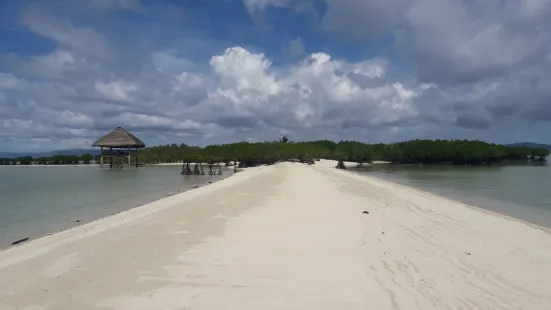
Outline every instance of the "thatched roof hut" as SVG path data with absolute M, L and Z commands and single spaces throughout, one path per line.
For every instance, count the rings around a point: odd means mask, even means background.
M 135 157 L 135 166 L 138 167 L 138 148 L 145 148 L 145 144 L 138 138 L 121 127 L 117 127 L 93 143 L 92 146 L 97 147 L 101 147 L 101 151 L 100 166 L 103 167 L 104 157 L 109 158 L 109 165 L 112 169 L 114 167 L 121 168 L 124 164 L 124 160 L 121 158 L 127 157 L 127 163 L 129 167 L 131 164 L 131 157 Z M 105 147 L 109 150 L 104 150 Z
M 95 147 L 118 148 L 144 148 L 145 144 L 138 138 L 121 127 L 117 127 L 102 137 L 91 145 Z

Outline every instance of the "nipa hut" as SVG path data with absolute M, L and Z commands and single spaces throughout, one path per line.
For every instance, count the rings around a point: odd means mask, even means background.
M 131 166 L 131 158 L 135 157 L 135 166 L 138 167 L 138 148 L 145 148 L 145 144 L 135 136 L 121 127 L 117 127 L 93 143 L 92 146 L 97 147 L 101 147 L 100 164 L 102 168 L 104 164 L 104 158 L 108 158 L 110 168 L 117 167 L 121 168 L 125 164 L 123 159 L 127 158 L 128 166 Z

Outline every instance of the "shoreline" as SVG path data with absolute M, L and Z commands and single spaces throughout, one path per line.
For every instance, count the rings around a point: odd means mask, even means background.
M 47 228 L 43 232 L 35 233 L 19 234 L 17 238 L 12 239 L 0 240 L 6 242 L 0 242 L 0 253 L 9 249 L 23 245 L 42 238 L 64 232 L 64 231 L 83 226 L 93 222 L 113 216 L 127 211 L 159 201 L 163 199 L 193 190 L 197 188 L 208 186 L 234 176 L 233 172 L 229 171 L 222 176 L 216 176 L 220 179 L 205 178 L 199 182 L 196 181 L 193 183 L 180 188 L 173 188 L 161 191 L 145 194 L 139 197 L 129 198 L 124 198 L 105 207 L 104 210 L 108 209 L 113 211 L 108 213 L 94 212 L 91 214 L 85 214 L 75 217 L 71 214 L 63 214 L 61 219 L 57 222 L 48 222 L 44 224 Z M 12 244 L 17 241 L 21 241 L 20 243 Z
M 548 233 L 551 234 L 551 227 L 546 226 L 531 222 L 520 218 L 496 211 L 485 208 L 480 206 L 455 199 L 408 185 L 402 184 L 401 183 L 375 176 L 351 170 L 335 170 L 353 175 L 360 178 L 366 178 L 372 181 L 384 183 L 388 186 L 392 186 L 404 191 L 410 191 L 424 195 L 430 196 L 436 199 L 443 200 L 447 203 L 460 204 L 472 209 L 492 216 L 501 217 L 508 220 L 525 224 L 535 229 L 539 229 Z
M 91 163 L 89 164 L 53 164 L 43 165 L 37 164 L 23 165 L 17 164 L 19 165 L 0 165 L 0 167 L 100 167 L 100 163 Z M 148 163 L 144 164 L 139 164 L 139 167 L 144 167 L 167 166 L 181 166 L 184 164 L 180 162 L 181 163 L 158 163 L 152 164 Z M 224 168 L 225 163 L 218 163 Z M 127 169 L 130 168 L 134 168 L 133 164 L 131 167 L 123 167 Z M 105 169 L 109 168 L 107 163 L 104 168 Z M 190 163 L 190 165 L 194 164 L 196 163 Z
M 546 309 L 551 302 L 551 272 L 544 264 L 551 259 L 551 235 L 526 223 L 443 197 L 384 180 L 333 169 L 326 160 L 311 166 L 295 163 L 249 168 L 229 178 L 169 197 L 5 250 L 0 253 L 0 290 L 4 296 L 6 310 L 25 308 L 49 309 L 172 309 L 176 308 L 217 309 L 228 307 L 234 309 L 284 308 L 316 309 L 326 307 L 345 309 L 375 309 L 514 308 Z
M 551 222 L 549 222 L 549 216 L 545 217 L 546 221 L 538 221 L 533 214 L 529 215 L 522 215 L 522 212 L 515 214 L 510 214 L 514 212 L 504 210 L 499 210 L 494 206 L 498 204 L 502 205 L 507 203 L 493 198 L 480 196 L 475 198 L 474 200 L 463 199 L 454 195 L 435 192 L 428 190 L 414 184 L 407 184 L 408 178 L 400 179 L 393 176 L 388 176 L 383 173 L 381 174 L 373 174 L 369 171 L 364 169 L 353 167 L 342 171 L 364 177 L 387 183 L 392 184 L 405 190 L 410 190 L 422 193 L 451 202 L 460 203 L 472 208 L 475 208 L 483 212 L 492 214 L 498 216 L 505 217 L 512 220 L 521 222 L 544 230 L 551 233 Z M 510 206 L 519 207 L 520 210 L 527 207 L 521 204 L 510 204 Z M 465 168 L 480 168 L 471 166 L 465 166 Z M 447 186 L 443 189 L 449 189 Z M 481 167 L 483 169 L 487 167 Z M 462 166 L 457 167 L 462 168 Z
M 44 254 L 44 250 L 28 255 L 21 255 L 26 251 L 30 251 L 26 248 L 40 248 L 45 246 L 50 247 L 50 243 L 54 242 L 53 247 L 48 250 L 49 251 L 62 244 L 73 241 L 115 228 L 135 220 L 147 220 L 149 216 L 153 215 L 166 209 L 172 207 L 174 203 L 179 203 L 184 202 L 204 194 L 210 190 L 215 190 L 228 187 L 227 180 L 231 180 L 239 176 L 245 179 L 255 175 L 247 175 L 243 173 L 238 173 L 215 182 L 187 190 L 168 196 L 100 218 L 66 229 L 36 238 L 20 244 L 6 248 L 0 250 L 0 270 L 16 262 L 13 258 L 26 260 L 36 256 Z M 7 255 L 8 261 L 4 261 Z M 260 167 L 255 167 L 250 169 L 255 169 Z M 170 203 L 170 206 L 164 203 Z M 81 236 L 77 236 L 80 232 Z

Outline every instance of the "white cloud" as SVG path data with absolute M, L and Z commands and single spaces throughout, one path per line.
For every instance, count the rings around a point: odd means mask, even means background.
M 223 55 L 213 57 L 211 63 L 215 72 L 222 78 L 218 88 L 209 95 L 212 103 L 222 105 L 228 114 L 255 117 L 266 122 L 279 130 L 289 126 L 294 128 L 315 127 L 339 128 L 343 126 L 376 127 L 413 119 L 419 115 L 413 101 L 426 87 L 407 88 L 399 82 L 373 86 L 362 85 L 350 77 L 349 74 L 361 75 L 364 79 L 373 80 L 384 78 L 384 62 L 379 61 L 351 63 L 331 59 L 329 55 L 322 53 L 312 54 L 300 63 L 290 68 L 287 75 L 276 76 L 270 69 L 271 64 L 263 54 L 253 54 L 239 47 L 227 49 Z
M 19 93 L 22 102 L 31 102 L 36 113 L 26 113 L 24 118 L 31 123 L 23 129 L 21 120 L 9 119 L 14 136 L 24 134 L 30 138 L 47 138 L 69 139 L 74 137 L 91 139 L 114 126 L 125 126 L 144 135 L 159 136 L 158 132 L 166 131 L 174 136 L 201 137 L 210 137 L 214 139 L 235 138 L 234 134 L 275 134 L 282 131 L 322 128 L 326 130 L 340 130 L 352 127 L 363 128 L 379 128 L 403 121 L 415 122 L 419 115 L 414 99 L 425 90 L 421 87 L 409 87 L 387 75 L 386 60 L 376 59 L 354 63 L 332 59 L 330 55 L 323 53 L 313 53 L 291 67 L 277 68 L 263 53 L 253 53 L 242 47 L 236 46 L 227 49 L 221 54 L 210 57 L 211 73 L 186 71 L 173 75 L 153 69 L 130 78 L 109 80 L 99 77 L 90 77 L 76 81 L 69 79 L 63 80 L 65 84 L 55 84 L 37 81 L 27 85 L 28 91 Z M 12 85 L 19 78 L 6 74 L 3 79 L 11 82 L 3 84 Z M 80 74 L 85 75 L 89 72 L 83 67 L 78 67 Z M 23 107 L 11 112 L 16 115 Z
M 180 91 L 180 90 L 184 90 L 187 88 L 194 88 L 196 89 L 207 86 L 203 78 L 197 75 L 198 74 L 192 74 L 187 72 L 183 72 L 178 76 L 176 78 L 174 89 Z
M 66 110 L 65 110 L 60 113 L 56 113 L 56 115 L 51 115 L 57 124 L 64 127 L 68 127 L 72 129 L 86 130 L 92 128 L 94 123 L 93 119 L 86 115 L 82 113 Z
M 153 52 L 152 58 L 152 62 L 155 68 L 160 71 L 165 73 L 172 74 L 178 74 L 184 71 L 193 70 L 196 65 L 191 61 L 185 58 L 178 55 L 178 51 L 174 50 L 165 50 L 161 51 Z
M 15 77 L 13 74 L 9 73 L 0 73 L 0 89 L 9 90 L 20 90 L 25 89 L 27 83 L 25 80 Z
M 270 95 L 276 94 L 279 90 L 273 74 L 267 73 L 272 63 L 265 58 L 263 54 L 253 54 L 241 47 L 234 47 L 226 49 L 223 55 L 211 57 L 210 63 L 214 71 L 220 78 L 219 91 L 228 91 L 228 94 L 233 93 L 246 93 L 259 96 L 265 98 Z
M 77 50 L 84 54 L 92 55 L 104 59 L 109 59 L 111 56 L 111 51 L 108 43 L 106 39 L 92 29 L 87 27 L 78 27 L 68 22 L 60 20 L 43 10 L 35 6 L 29 6 L 23 13 L 22 18 L 22 22 L 29 30 L 53 40 L 59 44 L 65 47 Z
M 130 100 L 130 94 L 138 88 L 134 84 L 128 83 L 124 81 L 114 81 L 106 83 L 100 82 L 96 82 L 94 86 L 95 90 L 108 99 L 116 101 L 126 101 Z
M 61 69 L 65 67 L 73 65 L 75 63 L 75 59 L 72 53 L 68 51 L 64 50 L 57 50 L 50 54 L 45 56 L 41 56 L 34 58 L 48 67 Z
M 79 66 L 86 65 L 84 61 L 76 58 L 72 52 L 62 49 L 58 49 L 49 54 L 36 56 L 32 57 L 23 63 L 20 68 L 23 71 L 29 74 L 36 76 L 48 78 L 55 78 L 63 76 L 70 71 L 74 70 Z

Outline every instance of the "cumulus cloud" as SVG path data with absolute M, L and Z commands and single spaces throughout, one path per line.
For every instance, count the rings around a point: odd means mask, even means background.
M 309 131 L 314 137 L 324 132 L 385 131 L 387 135 L 399 132 L 401 128 L 417 128 L 430 124 L 482 129 L 490 127 L 495 120 L 486 104 L 500 92 L 495 84 L 478 87 L 477 91 L 467 88 L 452 88 L 400 79 L 390 74 L 387 60 L 379 58 L 356 62 L 334 59 L 326 53 L 314 53 L 284 70 L 277 68 L 263 53 L 253 53 L 242 47 L 236 46 L 227 49 L 221 54 L 210 57 L 211 72 L 184 72 L 170 76 L 161 71 L 147 71 L 131 80 L 96 81 L 87 85 L 53 85 L 35 81 L 19 91 L 20 102 L 31 101 L 34 107 L 47 107 L 51 109 L 29 114 L 14 112 L 4 127 L 10 129 L 18 138 L 22 132 L 30 138 L 68 138 L 73 136 L 92 141 L 93 137 L 114 126 L 124 126 L 150 138 L 160 133 L 170 139 L 190 138 L 198 140 L 217 132 L 215 139 L 231 139 L 237 136 L 264 139 L 283 131 L 300 135 Z M 17 77 L 3 74 L 5 82 L 0 84 L 13 91 L 19 83 Z M 146 82 L 153 74 L 159 85 Z M 79 105 L 66 103 L 78 97 Z M 91 86 L 98 96 L 94 97 L 88 93 Z M 44 94 L 49 90 L 48 96 L 37 97 L 38 92 Z M 18 111 L 26 111 L 21 105 Z
M 160 131 L 169 131 L 190 136 L 202 136 L 217 130 L 224 131 L 228 137 L 234 132 L 254 134 L 287 130 L 318 129 L 379 128 L 400 123 L 419 121 L 419 115 L 414 100 L 427 89 L 426 85 L 409 87 L 397 81 L 387 82 L 386 62 L 380 59 L 351 63 L 340 60 L 333 60 L 329 54 L 317 53 L 308 56 L 282 73 L 278 73 L 272 62 L 262 53 L 253 53 L 242 47 L 236 46 L 227 49 L 221 54 L 210 57 L 211 73 L 191 72 L 169 75 L 159 70 L 144 72 L 133 80 L 91 81 L 89 85 L 81 85 L 77 82 L 67 85 L 32 82 L 18 93 L 21 102 L 33 101 L 35 107 L 48 107 L 53 110 L 40 110 L 35 113 L 17 115 L 9 121 L 9 126 L 36 138 L 52 137 L 56 127 L 89 129 L 89 140 L 100 131 L 119 125 L 151 134 Z M 18 81 L 16 77 L 4 74 L 4 84 L 13 90 Z M 146 81 L 153 73 L 157 79 L 163 79 L 164 90 Z M 198 97 L 199 101 L 191 103 L 189 93 L 194 91 L 204 95 Z M 47 88 L 51 91 L 48 96 L 36 97 L 37 92 L 45 93 Z M 65 104 L 76 97 L 81 104 Z M 90 86 L 96 92 L 96 97 L 90 95 Z M 51 121 L 55 113 L 56 121 Z
M 107 99 L 115 101 L 127 101 L 131 99 L 130 97 L 131 93 L 137 89 L 135 85 L 121 81 L 115 81 L 106 83 L 100 82 L 96 82 L 94 86 L 95 90 L 102 95 Z

